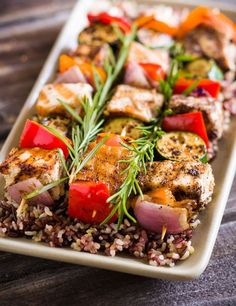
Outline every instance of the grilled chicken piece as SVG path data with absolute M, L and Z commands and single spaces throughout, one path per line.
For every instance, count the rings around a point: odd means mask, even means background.
M 158 81 L 151 78 L 146 72 L 140 64 L 156 64 L 162 67 L 165 74 L 169 68 L 169 56 L 167 51 L 163 49 L 156 50 L 152 50 L 136 42 L 133 42 L 130 48 L 126 66 L 125 69 L 124 79 L 124 83 L 133 86 L 150 89 L 151 88 L 158 88 Z
M 163 95 L 157 93 L 154 89 L 152 90 L 142 89 L 125 85 L 119 85 L 116 89 L 115 93 L 109 102 L 108 101 L 107 107 L 104 113 L 108 116 L 126 116 L 141 120 L 145 122 L 149 122 L 158 115 L 158 112 L 161 108 L 163 104 Z
M 169 56 L 168 51 L 163 49 L 153 50 L 150 49 L 137 42 L 133 42 L 131 45 L 128 56 L 127 61 L 128 62 L 144 63 L 148 63 L 157 64 L 161 66 L 165 72 L 167 72 L 169 68 Z
M 228 37 L 227 33 L 222 33 L 219 31 L 210 27 L 203 25 L 201 25 L 186 35 L 183 42 L 185 47 L 186 53 L 201 57 L 205 56 L 216 60 L 221 67 L 226 70 L 236 70 L 236 46 L 230 41 L 230 37 Z
M 61 178 L 63 171 L 63 166 L 57 149 L 52 150 L 48 150 L 37 148 L 23 149 L 13 148 L 10 152 L 6 160 L 0 164 L 0 173 L 4 176 L 6 183 L 5 188 L 8 189 L 8 187 L 20 182 L 27 180 L 31 178 L 35 178 L 39 180 L 42 185 L 45 185 L 55 181 Z M 61 186 L 57 186 L 49 191 L 51 196 L 55 200 L 59 199 L 63 192 Z
M 114 29 L 111 25 L 107 25 L 98 23 L 91 25 L 83 30 L 79 35 L 78 39 L 80 44 L 90 45 L 96 47 L 100 47 L 102 44 L 107 43 L 112 45 L 116 45 L 118 41 L 118 38 L 116 33 Z
M 83 97 L 90 97 L 93 91 L 92 87 L 88 84 L 77 83 L 75 84 L 65 84 L 49 84 L 45 85 L 41 91 L 38 99 L 36 103 L 36 109 L 39 115 L 44 117 L 58 114 L 66 116 L 66 112 L 64 107 L 60 103 L 58 100 L 59 99 L 65 102 L 70 106 L 75 109 L 81 110 L 81 106 L 80 101 Z
M 173 95 L 168 106 L 173 110 L 173 112 L 177 114 L 190 112 L 197 111 L 202 111 L 207 130 L 208 135 L 211 140 L 216 139 L 220 139 L 222 136 L 224 128 L 224 116 L 223 111 L 222 102 L 219 101 L 210 97 L 198 97 L 179 95 Z
M 199 206 L 203 206 L 207 204 L 211 201 L 214 187 L 215 184 L 211 166 L 208 164 L 204 164 L 200 162 L 195 161 L 183 162 L 178 162 L 166 160 L 161 162 L 154 162 L 147 165 L 147 174 L 141 174 L 139 178 L 140 183 L 143 191 L 151 190 L 162 187 L 168 187 L 173 193 L 177 200 L 192 199 L 196 200 Z
M 119 188 L 123 182 L 125 178 L 125 174 L 121 172 L 123 172 L 127 165 L 126 163 L 121 163 L 118 161 L 126 159 L 129 157 L 129 151 L 125 148 L 121 146 L 117 147 L 118 146 L 112 146 L 102 145 L 95 155 L 83 168 L 76 176 L 76 180 L 83 181 L 102 182 L 106 184 L 111 195 L 118 191 Z M 97 143 L 90 143 L 89 147 L 87 152 L 91 151 Z
M 171 36 L 167 34 L 161 33 L 154 30 L 145 28 L 142 28 L 138 30 L 137 35 L 139 42 L 146 46 L 147 47 L 152 48 L 165 47 L 169 47 L 173 44 L 173 40 Z

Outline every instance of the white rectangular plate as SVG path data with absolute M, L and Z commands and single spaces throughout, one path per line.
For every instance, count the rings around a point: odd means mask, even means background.
M 216 186 L 213 199 L 206 211 L 201 214 L 201 225 L 196 229 L 192 240 L 195 251 L 193 255 L 185 261 L 178 263 L 174 268 L 162 267 L 157 267 L 149 266 L 145 261 L 125 256 L 108 257 L 103 255 L 95 255 L 63 248 L 51 248 L 42 243 L 37 243 L 25 239 L 15 238 L 0 238 L 0 250 L 55 260 L 96 267 L 134 274 L 150 277 L 177 280 L 186 280 L 198 277 L 205 269 L 209 261 L 217 235 L 234 176 L 236 167 L 236 118 L 234 118 L 228 131 L 221 142 L 219 152 L 217 157 L 213 163 L 213 169 L 216 182 Z M 0 153 L 0 161 L 4 160 L 11 148 L 17 144 L 26 118 L 29 118 L 34 112 L 34 104 L 42 86 L 50 80 L 55 72 L 59 55 L 64 50 L 75 47 L 78 34 L 87 23 L 86 14 L 97 0 L 80 0 L 76 5 L 70 17 L 57 40 L 30 94 L 17 120 L 4 145 Z M 199 1 L 189 4 L 177 0 L 175 1 L 137 1 L 146 4 L 150 2 L 150 4 L 165 3 L 183 7 L 192 7 L 196 5 L 200 5 Z M 214 7 L 219 7 L 230 17 L 236 19 L 236 6 L 218 4 L 215 1 L 208 4 Z M 0 190 L 3 194 L 3 182 L 1 182 Z

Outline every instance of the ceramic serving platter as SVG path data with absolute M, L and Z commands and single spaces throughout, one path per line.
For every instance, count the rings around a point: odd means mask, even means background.
M 214 245 L 234 177 L 236 166 L 236 118 L 234 118 L 231 123 L 229 131 L 225 135 L 223 140 L 221 141 L 218 155 L 212 164 L 216 182 L 216 186 L 213 199 L 206 210 L 200 215 L 201 224 L 195 231 L 192 241 L 195 251 L 193 255 L 185 261 L 180 262 L 172 268 L 164 267 L 154 267 L 149 265 L 144 261 L 126 256 L 109 257 L 104 255 L 96 255 L 83 252 L 78 252 L 68 248 L 52 248 L 42 243 L 37 243 L 29 240 L 17 238 L 0 238 L 0 250 L 77 264 L 91 266 L 149 277 L 176 280 L 186 280 L 196 278 L 203 272 L 209 261 Z M 45 83 L 49 82 L 55 72 L 59 55 L 64 51 L 75 47 L 78 33 L 83 29 L 87 22 L 86 13 L 93 8 L 95 3 L 101 7 L 101 2 L 97 0 L 81 0 L 78 1 L 47 59 L 44 66 L 7 139 L 0 153 L 0 161 L 4 160 L 11 148 L 17 145 L 25 120 L 30 117 L 34 112 L 34 105 L 40 90 Z M 206 1 L 191 1 L 191 4 L 185 4 L 184 1 L 137 1 L 140 3 L 150 4 L 165 3 L 175 6 L 188 7 L 190 8 L 202 4 L 206 5 Z M 221 4 L 215 2 L 207 2 L 207 5 L 222 9 L 222 11 L 230 17 L 236 20 L 236 6 Z M 1 194 L 3 190 L 4 183 L 2 178 L 0 186 Z

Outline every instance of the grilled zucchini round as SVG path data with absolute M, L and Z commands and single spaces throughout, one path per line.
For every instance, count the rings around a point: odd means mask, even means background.
M 194 77 L 200 77 L 205 78 L 207 77 L 210 70 L 211 70 L 212 64 L 209 60 L 202 59 L 198 59 L 196 60 L 191 62 L 186 65 L 186 70 Z
M 110 120 L 105 124 L 104 128 L 104 132 L 116 134 L 129 137 L 135 139 L 141 137 L 142 132 L 137 127 L 144 125 L 138 120 L 132 118 L 126 117 L 118 117 L 120 118 L 115 118 Z
M 118 38 L 116 33 L 113 27 L 109 25 L 99 24 L 101 23 L 97 23 L 93 25 L 91 25 L 83 30 L 79 35 L 78 40 L 80 44 L 83 44 L 96 46 L 100 46 L 105 43 L 111 44 L 115 44 L 118 42 Z
M 188 132 L 172 132 L 162 135 L 161 138 L 157 140 L 156 148 L 160 155 L 166 159 L 176 161 L 182 161 L 199 160 L 203 162 L 207 162 L 207 151 L 205 143 L 202 138 L 195 134 Z
M 201 59 L 197 59 L 187 64 L 185 69 L 183 70 L 188 74 L 192 76 L 190 77 L 197 78 L 208 78 L 212 80 L 222 80 L 223 78 L 223 74 L 221 70 L 218 66 L 213 60 Z

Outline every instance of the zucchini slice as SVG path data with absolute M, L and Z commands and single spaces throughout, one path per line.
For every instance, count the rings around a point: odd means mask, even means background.
M 108 121 L 105 125 L 103 131 L 107 133 L 111 133 L 129 137 L 135 139 L 140 138 L 142 133 L 137 127 L 142 126 L 143 126 L 142 122 L 141 122 L 138 120 L 132 118 L 126 117 L 118 117 L 120 118 L 115 118 Z
M 199 77 L 204 78 L 208 77 L 208 74 L 211 69 L 212 65 L 212 64 L 209 60 L 203 59 L 198 59 L 194 61 L 187 64 L 186 69 L 193 77 Z
M 113 27 L 109 25 L 99 24 L 101 23 L 97 23 L 89 26 L 82 31 L 79 35 L 78 40 L 80 44 L 83 44 L 96 46 L 100 46 L 105 43 L 112 44 L 116 44 L 118 41 L 118 37 Z
M 221 70 L 218 66 L 213 60 L 201 59 L 197 59 L 187 64 L 183 72 L 187 75 L 189 74 L 192 78 L 208 78 L 212 80 L 219 80 L 219 81 L 223 80 L 223 74 Z
M 156 148 L 160 155 L 166 159 L 177 161 L 182 161 L 199 160 L 203 162 L 207 162 L 207 151 L 205 143 L 202 138 L 195 134 L 188 132 L 170 132 L 161 136 L 161 138 L 157 140 Z

